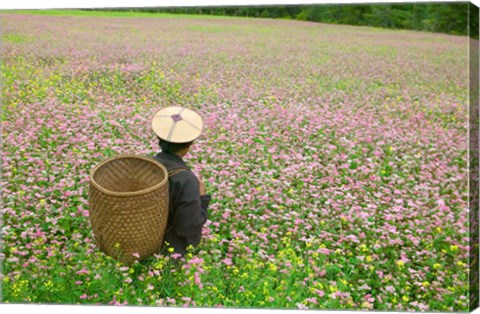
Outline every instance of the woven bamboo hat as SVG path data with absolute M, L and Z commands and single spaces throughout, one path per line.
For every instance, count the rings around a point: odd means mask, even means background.
M 193 141 L 199 137 L 203 130 L 203 121 L 199 114 L 189 109 L 176 106 L 170 106 L 162 109 L 156 112 L 152 120 L 152 128 L 155 134 L 163 140 L 173 143 L 185 143 Z

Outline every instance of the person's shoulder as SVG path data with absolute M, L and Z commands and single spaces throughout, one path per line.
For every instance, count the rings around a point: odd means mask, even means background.
M 172 176 L 170 178 L 171 189 L 174 191 L 184 191 L 182 192 L 187 193 L 191 194 L 193 190 L 198 190 L 198 180 L 195 175 L 191 170 L 185 170 L 180 172 L 179 172 Z
M 187 182 L 188 181 L 197 180 L 195 175 L 192 171 L 188 169 L 184 169 L 184 170 L 179 171 L 174 174 L 170 177 L 172 180 L 179 181 L 183 181 Z

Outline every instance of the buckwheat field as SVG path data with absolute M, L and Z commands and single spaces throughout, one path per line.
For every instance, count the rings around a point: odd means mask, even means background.
M 256 308 L 468 311 L 468 37 L 283 20 L 162 15 L 103 16 L 2 13 L 2 201 L 2 302 Z M 126 153 L 152 156 L 160 150 L 149 122 L 157 109 L 177 104 L 197 111 L 204 119 L 205 131 L 185 160 L 202 177 L 212 198 L 201 244 L 176 266 L 177 255 L 159 255 L 126 267 L 97 249 L 88 217 L 88 181 L 91 168 L 108 157 Z

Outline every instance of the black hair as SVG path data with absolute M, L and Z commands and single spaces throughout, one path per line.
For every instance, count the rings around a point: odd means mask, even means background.
M 185 143 L 174 143 L 166 141 L 158 137 L 157 137 L 159 141 L 159 145 L 162 151 L 162 152 L 169 153 L 174 153 L 179 151 L 185 148 L 190 146 L 193 142 L 193 141 Z

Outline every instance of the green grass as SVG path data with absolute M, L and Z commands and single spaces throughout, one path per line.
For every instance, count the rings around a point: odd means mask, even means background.
M 30 14 L 35 15 L 58 16 L 74 16 L 103 17 L 114 17 L 137 18 L 188 18 L 219 19 L 242 18 L 240 17 L 221 16 L 209 15 L 198 15 L 180 14 L 160 13 L 138 12 L 132 12 L 128 11 L 124 12 L 104 11 L 89 11 L 64 9 L 54 9 L 52 10 L 1 10 L 0 12 L 4 14 Z
M 29 40 L 30 39 L 25 36 L 12 34 L 7 34 L 3 36 L 2 35 L 2 39 L 7 42 L 16 43 L 21 43 L 29 41 Z

